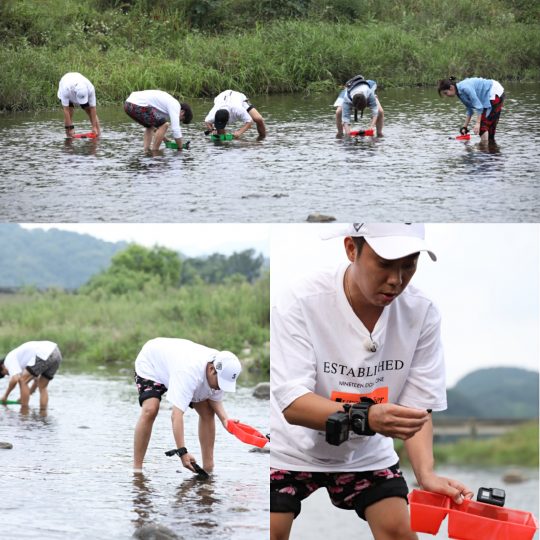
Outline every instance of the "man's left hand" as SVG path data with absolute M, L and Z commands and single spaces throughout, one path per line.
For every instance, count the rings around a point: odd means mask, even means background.
M 452 479 L 433 474 L 422 479 L 421 486 L 424 490 L 445 495 L 453 499 L 456 504 L 461 504 L 466 499 L 471 499 L 475 494 L 466 486 L 460 482 Z

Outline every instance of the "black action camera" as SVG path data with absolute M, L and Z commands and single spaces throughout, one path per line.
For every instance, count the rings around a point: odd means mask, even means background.
M 344 411 L 339 411 L 329 416 L 326 422 L 326 440 L 329 444 L 337 446 L 348 440 L 350 430 L 360 435 L 369 436 L 375 435 L 375 432 L 370 429 L 368 421 L 368 415 L 369 407 L 376 402 L 368 398 L 361 398 L 360 403 L 348 404 L 344 404 Z
M 501 489 L 495 488 L 487 488 L 481 487 L 478 491 L 477 497 L 477 501 L 480 502 L 502 507 L 504 506 L 505 502 L 505 491 Z

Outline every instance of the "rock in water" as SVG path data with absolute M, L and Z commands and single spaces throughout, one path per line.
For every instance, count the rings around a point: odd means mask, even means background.
M 506 483 L 521 483 L 527 480 L 527 478 L 520 470 L 516 469 L 510 469 L 504 472 L 502 480 Z
M 179 536 L 172 530 L 162 525 L 153 523 L 149 523 L 139 528 L 134 532 L 133 537 L 139 540 L 183 540 L 183 538 Z
M 336 221 L 336 218 L 332 216 L 329 216 L 318 213 L 314 213 L 309 215 L 306 221 L 309 222 L 316 223 L 320 223 L 331 222 Z
M 268 382 L 262 382 L 257 384 L 253 391 L 253 396 L 260 399 L 269 399 L 270 397 L 270 383 Z
M 0 449 L 12 449 L 13 447 L 13 445 L 11 443 L 7 442 L 0 442 Z

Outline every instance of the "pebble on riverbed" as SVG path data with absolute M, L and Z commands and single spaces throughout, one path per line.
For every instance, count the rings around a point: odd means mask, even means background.
M 308 222 L 319 222 L 317 223 L 331 222 L 336 221 L 336 218 L 332 216 L 329 216 L 318 213 L 309 214 L 306 220 Z
M 11 443 L 7 442 L 0 442 L 0 449 L 12 449 L 13 447 L 13 445 Z
M 527 477 L 520 470 L 516 469 L 510 469 L 505 471 L 503 475 L 502 480 L 506 483 L 521 483 L 526 481 Z
M 270 383 L 268 382 L 261 382 L 256 385 L 256 386 L 253 391 L 253 396 L 260 399 L 269 399 L 270 397 Z
M 133 537 L 139 540 L 183 540 L 183 537 L 178 536 L 175 532 L 168 528 L 162 525 L 151 523 L 143 526 L 139 528 L 134 532 Z

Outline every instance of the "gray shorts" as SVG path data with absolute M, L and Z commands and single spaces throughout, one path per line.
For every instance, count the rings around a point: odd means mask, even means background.
M 26 367 L 26 370 L 35 377 L 42 376 L 52 381 L 62 359 L 60 351 L 57 346 L 46 360 L 36 356 L 34 365 Z

